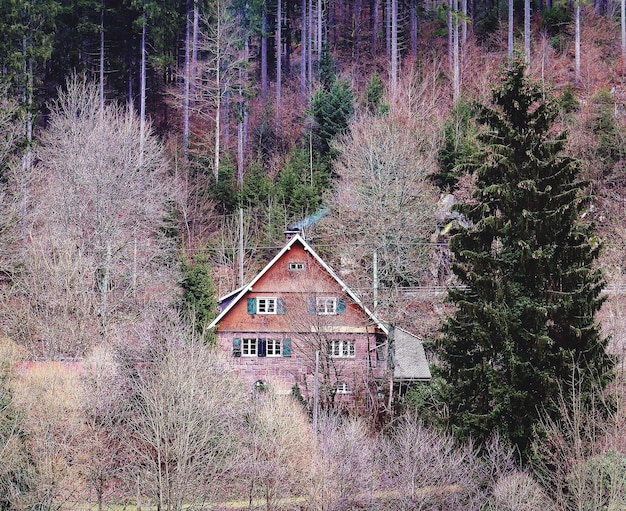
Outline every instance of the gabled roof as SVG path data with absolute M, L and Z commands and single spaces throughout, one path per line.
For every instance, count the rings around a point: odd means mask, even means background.
M 306 252 L 308 252 L 317 262 L 337 283 L 348 297 L 361 308 L 372 322 L 386 334 L 390 333 L 387 326 L 377 319 L 373 313 L 364 305 L 358 297 L 340 278 L 330 266 L 325 263 L 322 259 L 300 234 L 294 234 L 293 236 L 277 255 L 267 264 L 255 278 L 246 285 L 226 295 L 218 300 L 221 302 L 230 298 L 237 292 L 237 296 L 227 305 L 210 325 L 209 328 L 215 327 L 244 296 L 252 290 L 254 285 L 281 259 L 283 255 L 291 249 L 296 243 L 300 243 Z

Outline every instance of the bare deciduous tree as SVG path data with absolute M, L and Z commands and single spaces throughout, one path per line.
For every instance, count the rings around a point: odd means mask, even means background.
M 244 447 L 243 463 L 240 472 L 243 492 L 251 503 L 254 499 L 261 499 L 268 511 L 291 507 L 289 497 L 298 497 L 308 480 L 312 451 L 312 434 L 307 416 L 302 406 L 291 396 L 283 396 L 274 394 L 271 389 L 258 389 L 258 394 L 252 401 L 248 416 Z
M 13 321 L 14 336 L 39 356 L 83 355 L 97 341 L 109 342 L 116 327 L 139 318 L 154 305 L 169 302 L 175 294 L 174 273 L 171 269 L 173 241 L 163 236 L 164 220 L 177 200 L 175 184 L 168 175 L 162 148 L 153 136 L 145 137 L 142 151 L 140 122 L 131 112 L 113 105 L 100 109 L 98 88 L 74 76 L 53 106 L 48 128 L 42 138 L 39 163 L 34 170 L 29 217 L 29 242 L 26 248 L 23 267 L 15 280 L 16 297 L 23 305 L 21 312 L 26 320 Z
M 383 466 L 387 467 L 385 483 L 386 487 L 395 493 L 400 504 L 399 509 L 409 509 L 416 510 L 437 508 L 448 509 L 481 509 L 487 498 L 480 488 L 482 476 L 475 453 L 470 445 L 458 445 L 451 436 L 426 428 L 415 417 L 407 416 L 394 426 L 384 448 L 382 459 Z
M 623 441 L 624 435 L 624 421 L 621 403 L 623 396 L 622 391 L 617 391 L 614 397 L 618 405 L 607 417 L 599 410 L 607 408 L 583 400 L 578 382 L 572 381 L 567 388 L 563 388 L 555 398 L 559 407 L 559 420 L 544 417 L 541 424 L 542 439 L 536 441 L 534 448 L 538 462 L 536 474 L 559 510 L 600 509 L 623 509 L 626 505 L 626 483 L 624 479 L 626 464 Z
M 374 460 L 378 444 L 376 436 L 371 435 L 364 422 L 357 418 L 342 418 L 332 415 L 327 417 L 321 422 L 320 431 L 316 438 L 314 456 L 312 465 L 308 499 L 308 509 L 331 510 L 368 509 L 373 502 L 379 478 Z
M 145 334 L 145 344 L 150 347 L 148 360 L 138 369 L 133 407 L 135 414 L 131 424 L 136 474 L 145 491 L 156 500 L 156 504 L 161 511 L 179 511 L 184 507 L 215 499 L 219 492 L 228 488 L 227 480 L 234 467 L 241 440 L 243 412 L 241 407 L 244 398 L 240 382 L 233 377 L 226 361 L 222 360 L 205 345 L 195 340 L 189 332 L 175 325 L 167 327 L 161 324 Z
M 78 496 L 80 491 L 79 466 L 74 462 L 82 427 L 81 422 L 79 389 L 77 374 L 56 362 L 49 362 L 31 367 L 17 379 L 14 388 L 15 404 L 24 415 L 23 427 L 30 463 L 26 469 L 31 483 L 29 490 L 24 496 L 25 509 L 56 510 L 65 502 Z
M 348 248 L 342 257 L 365 268 L 369 279 L 367 285 L 355 287 L 370 287 L 372 280 L 391 290 L 399 286 L 417 286 L 427 278 L 432 256 L 430 242 L 435 224 L 434 216 L 437 197 L 435 190 L 426 179 L 435 169 L 435 149 L 431 121 L 428 110 L 413 112 L 411 107 L 383 118 L 366 116 L 353 123 L 350 133 L 336 145 L 339 155 L 334 167 L 338 180 L 329 204 L 332 220 L 331 231 L 346 242 Z M 419 102 L 419 98 L 405 97 L 407 101 Z

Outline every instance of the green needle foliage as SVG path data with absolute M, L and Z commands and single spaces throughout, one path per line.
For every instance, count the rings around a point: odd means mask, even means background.
M 579 179 L 579 162 L 560 154 L 566 142 L 564 133 L 554 137 L 550 130 L 557 113 L 556 103 L 545 98 L 541 87 L 525 76 L 525 64 L 520 60 L 514 60 L 499 86 L 493 90 L 493 106 L 479 105 L 479 123 L 487 128 L 478 135 L 481 147 L 475 156 L 477 179 L 472 202 L 460 205 L 459 210 L 472 225 L 468 228 L 457 231 L 449 244 L 455 258 L 453 269 L 460 285 L 450 291 L 449 298 L 457 308 L 444 324 L 437 344 L 440 360 L 441 398 L 449 408 L 449 424 L 459 437 L 484 441 L 497 430 L 527 455 L 539 414 L 558 415 L 553 399 L 561 387 L 568 388 L 573 381 L 581 382 L 583 395 L 589 400 L 611 380 L 614 360 L 606 351 L 607 342 L 594 318 L 602 303 L 603 276 L 595 266 L 600 247 L 592 226 L 581 222 L 581 216 L 590 200 L 584 193 L 587 184 Z
M 181 307 L 182 314 L 189 320 L 193 322 L 196 333 L 203 338 L 204 342 L 212 343 L 214 339 L 208 330 L 208 326 L 217 315 L 217 304 L 216 289 L 208 259 L 205 254 L 199 254 L 193 261 L 183 260 L 181 266 L 182 279 L 180 284 L 183 292 Z

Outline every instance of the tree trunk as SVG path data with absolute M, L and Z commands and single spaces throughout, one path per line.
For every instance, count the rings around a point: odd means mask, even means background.
M 264 102 L 267 97 L 268 83 L 268 58 L 267 35 L 268 28 L 267 9 L 267 2 L 264 2 L 263 8 L 262 19 L 261 49 L 261 98 Z
M 290 75 L 291 69 L 291 59 L 290 61 L 292 38 L 291 22 L 292 16 L 291 16 L 293 9 L 293 3 L 290 1 L 288 1 L 285 6 L 286 10 L 285 15 L 285 46 L 286 50 L 284 55 L 285 63 L 285 72 Z
M 509 0 L 508 3 L 508 55 L 511 59 L 513 57 L 514 47 L 514 0 Z
M 524 0 L 524 46 L 526 62 L 530 64 L 530 35 L 531 13 L 531 9 L 530 0 Z
M 413 57 L 417 57 L 418 47 L 418 29 L 417 6 L 417 0 L 411 0 L 410 5 L 410 53 Z
M 578 86 L 581 81 L 581 69 L 580 30 L 580 0 L 577 0 L 575 4 L 575 82 Z
M 462 0 L 461 2 L 462 20 L 462 24 L 461 45 L 464 47 L 467 43 L 468 25 L 467 21 L 468 17 L 468 5 L 467 0 Z
M 146 36 L 147 24 L 146 15 L 144 9 L 143 18 L 143 23 L 141 41 L 141 56 L 140 79 L 140 147 L 139 162 L 141 166 L 143 163 L 143 156 L 145 137 L 145 128 L 146 114 L 145 110 L 146 102 Z
M 453 8 L 451 4 L 449 4 L 448 7 L 447 19 L 448 31 L 448 58 L 449 68 L 452 69 L 454 64 L 453 59 L 453 29 L 454 31 L 453 22 Z
M 313 0 L 309 0 L 308 5 L 308 9 L 307 20 L 308 24 L 307 33 L 307 78 L 309 86 L 310 88 L 313 83 L 313 77 L 312 73 L 313 69 L 313 53 L 312 49 L 313 43 Z
M 371 27 L 372 31 L 371 48 L 371 52 L 374 56 L 376 54 L 378 47 L 378 35 L 380 28 L 379 12 L 380 6 L 380 0 L 371 0 Z
M 307 52 L 308 54 L 307 45 L 307 38 L 308 40 L 307 31 L 307 0 L 301 0 L 301 70 L 300 74 L 301 82 L 301 92 L 305 105 L 308 99 L 307 94 Z
M 323 43 L 324 39 L 323 28 L 324 27 L 323 20 L 323 15 L 322 0 L 317 0 L 317 48 L 316 46 L 318 59 L 322 52 Z
M 626 0 L 621 0 L 621 48 L 622 60 L 626 62 Z
M 189 151 L 189 132 L 190 98 L 191 88 L 190 84 L 191 78 L 191 39 L 192 35 L 190 5 L 191 0 L 187 0 L 186 32 L 185 43 L 185 64 L 184 85 L 183 108 L 182 148 L 183 152 L 183 157 L 187 160 Z
M 390 0 L 391 4 L 391 64 L 390 68 L 391 80 L 391 89 L 392 97 L 395 97 L 398 85 L 398 7 L 397 0 Z
M 385 31 L 386 53 L 386 57 L 389 62 L 391 58 L 391 20 L 392 0 L 386 0 L 385 7 Z
M 453 0 L 453 8 L 454 12 L 452 14 L 453 36 L 453 99 L 455 103 L 459 100 L 460 92 L 460 79 L 459 38 L 459 19 L 458 4 L 459 0 Z
M 101 6 L 100 33 L 100 50 L 99 73 L 99 85 L 100 103 L 100 107 L 103 111 L 104 107 L 104 50 L 105 52 L 104 23 L 105 0 L 101 0 Z
M 276 45 L 276 102 L 275 109 L 277 117 L 280 110 L 281 95 L 282 77 L 282 0 L 277 0 Z

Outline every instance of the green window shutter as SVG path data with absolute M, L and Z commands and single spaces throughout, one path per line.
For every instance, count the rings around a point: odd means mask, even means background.
M 266 348 L 267 342 L 266 344 L 266 339 L 258 339 L 258 345 L 257 356 L 260 357 L 266 357 Z
M 317 310 L 316 303 L 316 299 L 312 297 L 308 297 L 307 300 L 307 310 L 308 314 L 316 314 Z
M 283 357 L 291 357 L 292 347 L 292 340 L 289 338 L 284 338 L 283 341 L 282 351 Z
M 338 315 L 339 314 L 345 314 L 346 310 L 346 304 L 344 299 L 340 298 L 337 301 L 336 310 Z
M 256 306 L 257 302 L 256 298 L 248 298 L 247 301 L 247 310 L 248 314 L 256 314 Z
M 286 312 L 285 300 L 282 298 L 278 298 L 277 301 L 277 314 L 285 314 Z
M 238 357 L 242 356 L 241 355 L 241 338 L 233 338 L 233 356 Z

